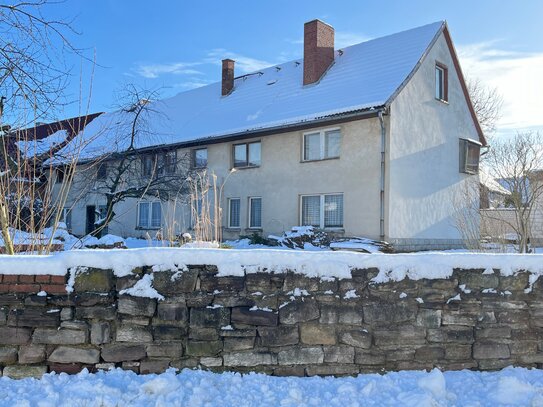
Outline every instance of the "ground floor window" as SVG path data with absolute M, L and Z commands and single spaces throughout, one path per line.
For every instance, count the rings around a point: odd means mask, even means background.
M 262 228 L 262 198 L 258 197 L 249 197 L 249 228 Z
M 155 229 L 161 227 L 162 211 L 162 207 L 160 202 L 156 201 L 157 202 L 140 202 L 138 205 L 138 227 L 142 228 Z
M 61 209 L 61 215 L 59 221 L 65 223 L 67 231 L 71 232 L 72 228 L 72 217 L 71 208 L 66 207 Z
M 228 227 L 231 228 L 240 228 L 240 198 L 230 198 L 228 201 Z
M 303 195 L 301 198 L 301 224 L 304 226 L 313 226 L 321 228 L 336 228 L 343 227 L 343 194 L 320 194 L 316 195 Z

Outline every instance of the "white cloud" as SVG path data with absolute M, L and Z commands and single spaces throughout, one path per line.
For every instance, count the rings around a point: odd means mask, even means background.
M 142 64 L 135 68 L 135 72 L 142 76 L 146 78 L 153 79 L 158 77 L 163 74 L 191 74 L 189 75 L 201 74 L 201 72 L 190 68 L 200 64 L 198 63 L 175 62 L 177 63 L 157 64 L 152 64 L 146 65 Z
M 498 124 L 499 132 L 527 129 L 543 129 L 543 99 L 541 93 L 543 89 L 543 53 L 522 53 L 501 49 L 497 41 L 493 41 L 459 46 L 458 51 L 463 71 L 467 78 L 477 78 L 485 85 L 496 88 L 503 98 L 502 116 Z
M 241 71 L 241 73 L 248 73 L 260 70 L 274 65 L 274 63 L 249 57 L 231 52 L 224 49 L 215 49 L 208 52 L 207 57 L 205 61 L 213 64 L 220 65 L 222 60 L 228 58 L 235 60 L 235 66 L 237 72 Z

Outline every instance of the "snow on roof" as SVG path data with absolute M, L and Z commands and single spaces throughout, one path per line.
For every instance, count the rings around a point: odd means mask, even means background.
M 495 179 L 488 174 L 482 169 L 480 169 L 479 174 L 479 178 L 482 185 L 486 187 L 489 191 L 498 193 L 504 195 L 511 195 L 511 192 L 505 188 Z
M 378 107 L 386 104 L 410 74 L 425 54 L 430 44 L 444 26 L 444 21 L 431 24 L 365 42 L 336 51 L 335 61 L 318 83 L 303 87 L 303 59 L 283 63 L 236 79 L 233 92 L 227 96 L 221 96 L 221 83 L 219 82 L 177 94 L 170 98 L 148 103 L 153 112 L 147 119 L 150 126 L 146 135 L 138 140 L 137 148 L 201 141 L 211 138 L 271 128 L 298 124 L 340 114 L 345 114 Z M 79 157 L 84 158 L 103 153 L 123 151 L 126 147 L 126 133 L 131 114 L 118 111 L 102 115 L 90 123 L 80 135 L 88 141 Z

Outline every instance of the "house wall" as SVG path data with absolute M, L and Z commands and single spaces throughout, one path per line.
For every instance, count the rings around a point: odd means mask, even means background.
M 217 174 L 217 186 L 222 189 L 223 226 L 227 226 L 228 198 L 241 198 L 241 228 L 232 230 L 224 229 L 223 236 L 226 240 L 257 231 L 263 235 L 278 234 L 300 224 L 300 196 L 305 194 L 344 193 L 344 227 L 336 232 L 351 236 L 358 235 L 379 239 L 379 193 L 380 125 L 378 119 L 372 118 L 322 128 L 341 128 L 342 141 L 340 158 L 302 163 L 302 143 L 304 131 L 298 131 L 245 140 L 242 142 L 261 141 L 262 162 L 260 167 L 241 169 L 229 173 L 233 165 L 232 154 L 233 142 L 208 145 L 208 174 Z M 137 199 L 129 199 L 115 206 L 116 217 L 108 232 L 120 235 L 144 237 L 148 234 L 153 236 L 157 230 L 140 230 L 136 228 L 137 216 Z M 86 205 L 104 205 L 105 199 L 92 191 L 92 185 L 88 194 L 82 194 L 75 189 L 71 192 L 66 206 L 73 206 L 72 219 L 72 232 L 82 236 L 85 232 Z M 190 229 L 190 205 L 168 203 L 164 205 L 164 229 L 172 229 L 176 234 Z M 262 197 L 262 230 L 248 229 L 248 197 Z M 78 171 L 84 183 L 94 182 L 87 171 Z M 188 150 L 179 150 L 178 155 L 186 154 Z
M 459 172 L 459 138 L 479 139 L 445 39 L 442 33 L 419 68 L 390 106 L 390 136 L 388 148 L 387 183 L 388 187 L 387 224 L 386 238 L 397 246 L 406 250 L 440 248 L 449 248 L 462 245 L 461 236 L 455 225 L 454 213 L 462 208 L 475 205 L 463 198 L 468 182 L 475 177 Z M 448 104 L 435 99 L 435 65 L 437 61 L 448 66 Z

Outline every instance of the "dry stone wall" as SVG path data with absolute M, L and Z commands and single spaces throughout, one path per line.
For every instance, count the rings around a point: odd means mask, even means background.
M 91 370 L 120 367 L 142 373 L 162 372 L 168 368 L 202 368 L 217 371 L 258 371 L 276 375 L 345 375 L 406 369 L 429 369 L 435 367 L 447 370 L 464 369 L 493 370 L 510 365 L 542 367 L 543 361 L 543 299 L 540 281 L 530 284 L 528 273 L 522 272 L 507 277 L 481 270 L 455 270 L 451 278 L 394 281 L 378 284 L 371 281 L 379 272 L 375 269 L 354 269 L 350 279 L 312 278 L 292 272 L 278 274 L 262 272 L 242 276 L 218 277 L 216 266 L 189 266 L 188 271 L 154 271 L 149 267 L 135 269 L 131 275 L 116 278 L 111 270 L 88 269 L 76 275 L 73 293 L 64 291 L 68 276 L 4 276 L 0 288 L 0 367 L 4 375 L 13 377 L 38 376 L 49 371 L 74 373 L 84 368 Z M 151 274 L 153 287 L 163 299 L 139 297 L 120 293 L 138 283 L 147 274 Z

